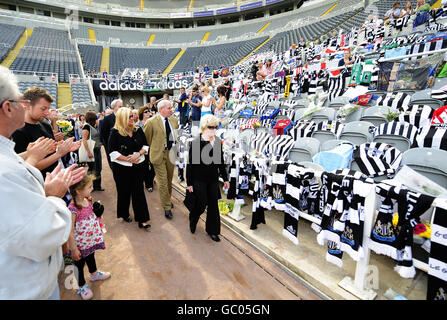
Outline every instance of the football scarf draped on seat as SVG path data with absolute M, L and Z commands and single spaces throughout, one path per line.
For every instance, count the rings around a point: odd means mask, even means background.
M 423 147 L 439 149 L 443 150 L 447 150 L 447 126 L 441 125 L 432 125 L 421 128 L 415 140 L 415 147 Z
M 420 221 L 420 216 L 430 208 L 434 198 L 430 196 L 408 190 L 403 186 L 395 186 L 385 183 L 381 183 L 376 186 L 376 192 L 381 200 L 381 205 L 371 233 L 369 244 L 369 248 L 378 254 L 384 254 L 396 260 L 397 264 L 395 270 L 401 276 L 405 278 L 412 278 L 415 274 L 415 269 L 413 265 L 412 251 L 413 241 L 413 229 Z M 398 220 L 396 229 L 392 224 L 393 214 L 393 207 L 397 202 Z
M 447 272 L 443 271 L 447 269 L 447 237 L 445 236 L 447 233 L 447 205 L 444 200 L 442 204 L 437 204 L 433 212 L 433 222 L 431 226 L 431 239 L 430 252 L 428 264 L 429 266 L 428 273 L 427 296 L 427 300 L 447 300 Z
M 394 135 L 401 136 L 406 138 L 410 141 L 410 145 L 412 145 L 416 136 L 418 132 L 418 128 L 415 126 L 407 122 L 398 122 L 394 121 L 392 122 L 384 123 L 375 128 L 374 133 L 374 137 L 381 135 Z
M 402 153 L 396 148 L 384 143 L 370 142 L 372 143 L 366 143 L 355 147 L 354 155 L 354 159 L 363 173 L 371 177 L 376 177 L 386 175 L 391 178 L 399 167 L 402 160 Z

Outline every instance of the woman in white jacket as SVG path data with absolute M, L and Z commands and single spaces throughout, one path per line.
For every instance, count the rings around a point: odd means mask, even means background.
M 0 66 L 0 126 L 0 201 L 2 206 L 0 213 L 0 299 L 59 299 L 57 277 L 63 263 L 61 246 L 68 240 L 71 228 L 71 214 L 62 198 L 70 186 L 80 180 L 85 173 L 85 169 L 81 168 L 73 170 L 74 166 L 63 170 L 60 165 L 50 174 L 44 180 L 39 170 L 31 165 L 44 158 L 51 150 L 53 143 L 51 139 L 40 139 L 29 147 L 27 151 L 19 155 L 14 152 L 14 143 L 9 139 L 13 132 L 24 125 L 24 116 L 25 108 L 30 102 L 24 100 L 19 91 L 16 78 L 8 69 Z

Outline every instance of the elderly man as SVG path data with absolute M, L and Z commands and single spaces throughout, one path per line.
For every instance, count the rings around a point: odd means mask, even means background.
M 175 144 L 176 138 L 175 130 L 178 130 L 178 119 L 172 116 L 172 106 L 170 101 L 166 100 L 161 100 L 158 104 L 158 114 L 146 121 L 144 128 L 145 135 L 150 149 L 150 160 L 155 170 L 155 173 L 159 187 L 159 194 L 162 206 L 165 212 L 165 217 L 172 220 L 172 214 L 171 209 L 173 206 L 171 201 L 172 187 L 172 182 L 175 159 L 175 153 L 173 148 Z
M 150 98 L 149 107 L 151 111 L 155 114 L 158 110 L 157 109 L 157 103 L 156 105 L 157 98 L 155 96 L 151 96 Z
M 116 118 L 115 113 L 123 106 L 123 102 L 121 99 L 117 99 L 112 101 L 111 106 L 112 111 L 114 112 L 106 116 L 103 120 L 101 124 L 101 128 L 100 133 L 101 141 L 103 142 L 105 150 L 108 163 L 111 169 L 111 162 L 109 153 L 108 148 L 108 143 L 111 129 L 114 127 Z
M 59 271 L 63 265 L 62 246 L 68 240 L 72 226 L 71 214 L 62 198 L 70 186 L 80 181 L 85 173 L 83 168 L 73 170 L 75 166 L 61 170 L 61 164 L 52 172 L 47 174 L 44 181 L 38 169 L 28 163 L 39 163 L 51 150 L 45 144 L 55 142 L 48 138 L 42 138 L 31 144 L 24 153 L 19 156 L 14 150 L 15 143 L 9 139 L 13 132 L 25 125 L 25 106 L 30 105 L 30 100 L 25 100 L 19 91 L 16 78 L 8 69 L 0 66 L 0 127 L 0 201 L 2 205 L 0 212 L 0 299 L 59 299 L 59 287 L 57 281 Z

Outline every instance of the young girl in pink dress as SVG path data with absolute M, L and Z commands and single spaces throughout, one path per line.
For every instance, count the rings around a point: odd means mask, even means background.
M 101 228 L 101 218 L 98 217 L 93 210 L 93 203 L 91 197 L 91 193 L 93 189 L 93 184 L 94 176 L 90 175 L 85 175 L 81 181 L 70 188 L 70 192 L 73 198 L 68 207 L 72 213 L 72 221 L 73 225 L 69 240 L 69 246 L 74 263 L 77 268 L 79 273 L 78 280 L 79 289 L 77 293 L 81 295 L 82 299 L 87 300 L 93 298 L 93 292 L 85 281 L 84 274 L 84 267 L 86 263 L 90 274 L 90 281 L 104 280 L 110 278 L 110 273 L 97 270 L 94 252 L 100 249 L 105 249 L 105 245 Z

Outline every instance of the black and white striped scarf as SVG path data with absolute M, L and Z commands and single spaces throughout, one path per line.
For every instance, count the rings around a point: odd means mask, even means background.
M 431 237 L 430 254 L 428 264 L 429 267 L 428 271 L 427 300 L 447 300 L 447 272 L 442 272 L 447 269 L 447 237 L 444 235 L 447 235 L 447 205 L 445 201 L 441 204 L 437 204 L 433 212 L 433 222 L 431 226 Z
M 441 39 L 439 40 L 431 41 L 423 43 L 417 43 L 412 45 L 409 54 L 422 53 L 429 52 L 442 49 L 447 48 L 447 39 Z M 409 58 L 411 60 L 416 60 L 421 58 L 421 56 L 417 56 Z
M 374 226 L 371 233 L 369 244 L 370 249 L 379 254 L 384 254 L 389 256 L 396 260 L 397 264 L 395 270 L 401 276 L 405 278 L 412 278 L 415 274 L 412 251 L 413 241 L 413 229 L 420 221 L 420 216 L 430 208 L 434 198 L 430 196 L 408 190 L 402 186 L 392 186 L 386 183 L 379 183 L 376 188 L 376 192 L 380 197 L 382 201 Z M 392 222 L 393 206 L 396 202 L 398 206 L 398 212 L 399 218 L 397 228 L 394 228 Z

